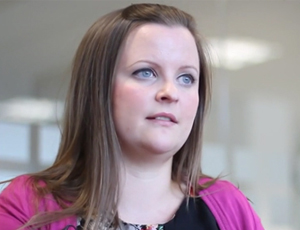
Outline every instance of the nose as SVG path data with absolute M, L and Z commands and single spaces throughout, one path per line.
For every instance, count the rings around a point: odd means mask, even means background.
M 177 102 L 179 98 L 178 95 L 178 90 L 174 82 L 168 81 L 164 81 L 166 82 L 163 82 L 156 94 L 156 101 L 161 102 L 165 102 L 169 103 L 173 102 Z

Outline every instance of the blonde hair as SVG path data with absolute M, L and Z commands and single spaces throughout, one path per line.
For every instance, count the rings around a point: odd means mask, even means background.
M 73 65 L 72 76 L 67 97 L 62 136 L 57 158 L 52 166 L 45 170 L 31 175 L 39 198 L 51 193 L 62 209 L 62 211 L 49 213 L 45 215 L 38 214 L 28 222 L 27 226 L 42 226 L 67 216 L 75 215 L 85 218 L 87 224 L 92 218 L 98 230 L 109 220 L 116 225 L 118 220 L 117 209 L 119 185 L 119 165 L 121 161 L 120 148 L 114 125 L 112 113 L 112 90 L 114 82 L 114 72 L 120 49 L 129 33 L 136 27 L 146 23 L 156 23 L 169 26 L 178 25 L 187 28 L 194 37 L 197 47 L 200 63 L 199 104 L 194 124 L 187 140 L 180 150 L 174 155 L 172 170 L 172 179 L 180 184 L 184 183 L 198 191 L 204 188 L 197 183 L 202 175 L 201 168 L 201 156 L 203 125 L 205 114 L 210 98 L 210 76 L 208 72 L 206 58 L 201 41 L 196 29 L 196 24 L 192 16 L 174 7 L 156 4 L 135 4 L 126 8 L 112 12 L 102 17 L 92 25 L 85 35 L 79 46 L 74 59 Z M 45 185 L 39 187 L 39 181 L 43 181 Z

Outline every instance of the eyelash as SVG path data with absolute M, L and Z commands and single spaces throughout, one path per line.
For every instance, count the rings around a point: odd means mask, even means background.
M 190 79 L 190 83 L 185 85 L 192 85 L 195 81 L 195 79 L 192 75 L 188 74 L 182 74 L 184 75 L 180 75 L 178 78 L 178 79 L 184 77 L 182 78 L 186 78 L 186 77 Z
M 142 68 L 144 69 L 140 69 L 133 72 L 133 76 L 134 75 L 142 79 L 146 77 L 137 76 L 141 73 L 146 72 L 151 72 L 152 76 L 148 78 L 156 77 L 157 75 L 154 70 L 153 70 L 150 68 Z
M 136 76 L 141 79 L 150 78 L 156 77 L 157 76 L 156 72 L 153 69 L 149 68 L 142 68 L 137 70 L 132 73 L 135 77 Z M 190 79 L 190 83 L 185 84 L 185 83 L 182 84 L 187 85 L 191 85 L 195 82 L 195 78 L 190 74 L 184 74 L 180 75 L 177 79 L 179 79 L 185 77 L 189 78 Z M 152 75 L 148 77 L 139 76 L 140 73 L 144 73 L 142 72 L 150 72 Z

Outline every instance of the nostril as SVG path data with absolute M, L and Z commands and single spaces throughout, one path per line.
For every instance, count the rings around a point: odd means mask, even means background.
M 160 98 L 162 99 L 160 100 L 168 100 L 169 98 L 165 96 Z

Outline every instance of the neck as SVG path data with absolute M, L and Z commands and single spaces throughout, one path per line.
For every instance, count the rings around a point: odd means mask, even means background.
M 124 169 L 121 178 L 121 186 L 125 188 L 133 186 L 137 188 L 139 187 L 143 188 L 148 185 L 155 184 L 157 188 L 157 193 L 161 190 L 167 190 L 173 183 L 171 179 L 172 165 L 172 158 L 161 162 L 148 162 L 144 163 L 140 162 L 134 163 L 125 159 L 124 165 Z M 153 193 L 154 191 L 150 192 Z
M 172 164 L 173 159 L 171 158 L 165 161 L 148 163 L 150 162 L 142 164 L 140 161 L 139 164 L 126 160 L 125 159 L 123 173 L 121 173 L 120 194 L 119 206 L 118 210 L 121 219 L 127 222 L 134 223 L 161 223 L 171 219 L 173 214 L 172 207 L 175 211 L 180 204 L 184 196 L 179 187 L 171 178 Z M 163 213 L 167 210 L 161 210 L 157 212 L 159 206 L 171 208 L 171 213 Z M 157 213 L 161 212 L 163 217 L 161 220 Z M 148 210 L 156 211 L 156 213 L 151 213 L 153 212 Z

